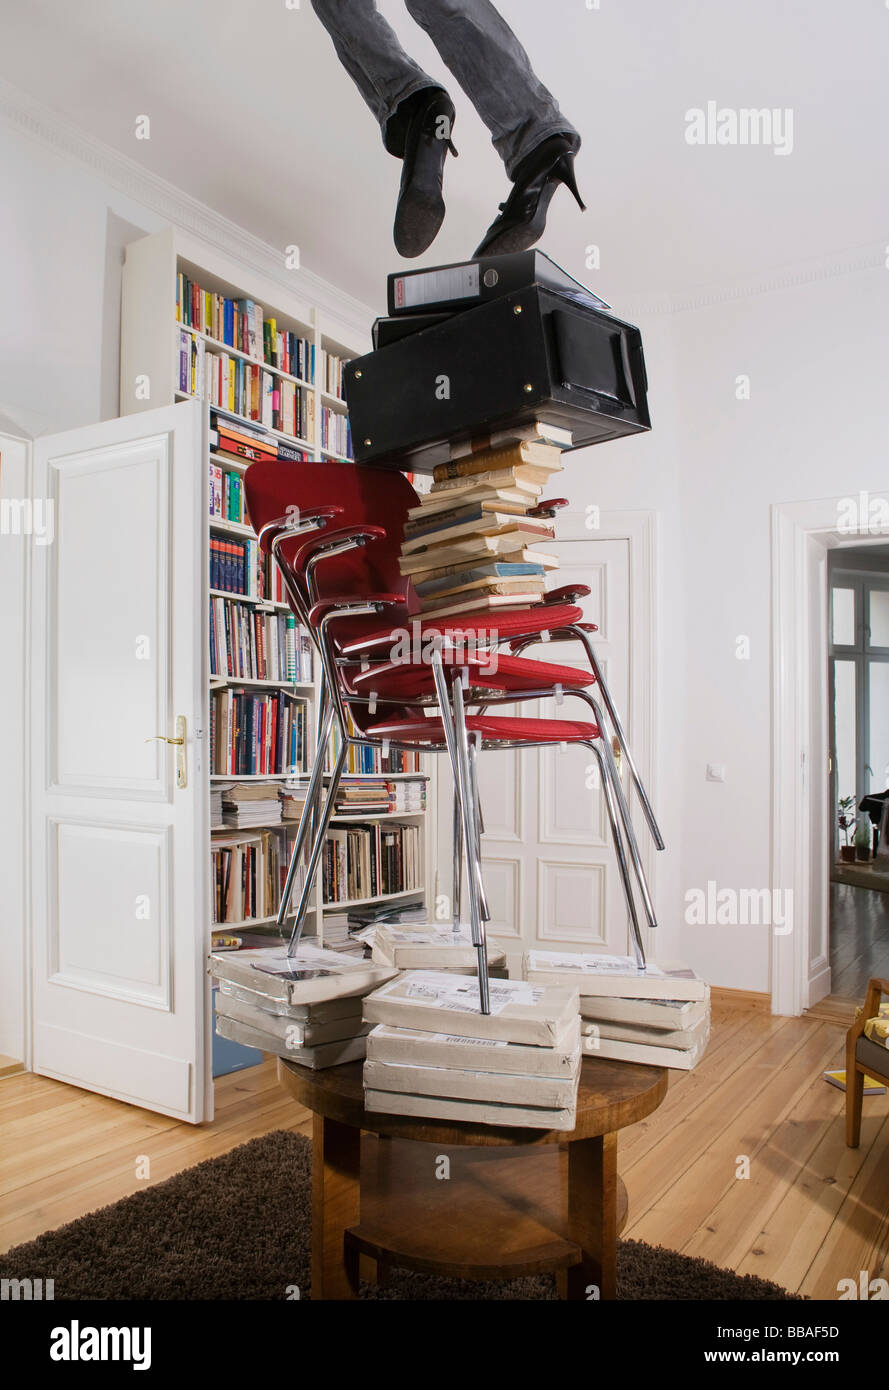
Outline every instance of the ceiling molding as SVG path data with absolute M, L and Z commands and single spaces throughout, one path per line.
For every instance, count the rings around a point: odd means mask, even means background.
M 274 247 L 132 159 L 71 124 L 65 117 L 8 83 L 0 79 L 0 119 L 18 131 L 41 141 L 57 153 L 81 162 L 112 187 L 178 227 L 199 237 L 231 258 L 281 284 L 290 293 L 296 293 L 326 313 L 336 317 L 365 338 L 377 311 L 308 269 L 288 270 L 283 263 L 283 248 Z

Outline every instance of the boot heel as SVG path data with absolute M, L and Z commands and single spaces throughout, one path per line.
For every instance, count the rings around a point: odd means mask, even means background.
M 452 140 L 449 139 L 447 143 L 448 143 L 448 148 L 453 157 L 458 157 L 458 152 Z
M 574 169 L 574 154 L 566 154 L 561 159 L 555 171 L 558 178 L 569 190 L 573 195 L 581 211 L 586 211 L 586 206 L 582 200 L 577 186 Z

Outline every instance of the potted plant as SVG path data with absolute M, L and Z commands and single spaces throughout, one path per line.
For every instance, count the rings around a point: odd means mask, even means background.
M 859 819 L 854 839 L 856 861 L 867 862 L 870 858 L 872 839 L 872 827 L 868 816 Z
M 845 844 L 840 846 L 840 857 L 843 862 L 854 862 L 856 855 L 855 844 L 850 844 L 849 832 L 856 822 L 855 813 L 855 795 L 849 795 L 839 800 L 838 807 L 838 826 L 843 831 L 845 838 Z

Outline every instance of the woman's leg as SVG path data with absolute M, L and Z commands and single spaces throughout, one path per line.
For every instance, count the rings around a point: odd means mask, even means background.
M 424 89 L 438 89 L 440 85 L 420 68 L 404 51 L 394 31 L 377 9 L 374 0 L 312 0 L 313 9 L 332 38 L 338 56 L 381 126 L 385 147 L 393 156 L 403 157 L 408 104 L 399 117 L 396 113 L 401 103 Z
M 409 13 L 429 34 L 443 58 L 491 132 L 493 142 L 511 179 L 522 160 L 547 138 L 560 132 L 568 136 L 574 150 L 580 146 L 579 134 L 561 112 L 555 99 L 534 73 L 524 49 L 491 0 L 405 0 Z

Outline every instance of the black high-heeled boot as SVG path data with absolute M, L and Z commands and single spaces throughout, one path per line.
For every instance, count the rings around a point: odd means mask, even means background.
M 443 127 L 450 133 L 455 116 L 455 109 L 447 93 L 438 87 L 421 90 L 412 102 L 404 139 L 404 163 L 393 231 L 395 245 L 400 255 L 411 258 L 419 256 L 432 244 L 445 216 L 445 206 L 442 194 L 443 167 L 448 149 L 455 157 L 458 153 L 450 137 L 441 135 Z
M 478 257 L 526 250 L 536 243 L 544 232 L 550 200 L 559 184 L 566 184 L 582 211 L 586 210 L 577 188 L 574 171 L 574 156 L 577 145 L 577 138 L 564 134 L 557 134 L 545 140 L 525 157 L 515 171 L 513 191 L 505 203 L 500 204 L 500 214 L 491 225 L 474 254 Z

